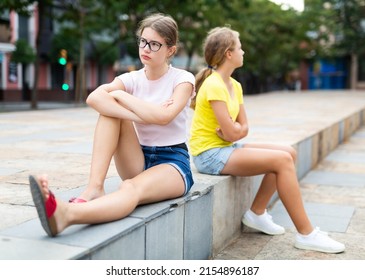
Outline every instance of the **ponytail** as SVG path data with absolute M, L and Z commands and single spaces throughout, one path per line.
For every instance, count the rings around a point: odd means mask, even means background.
M 204 68 L 201 70 L 196 74 L 195 89 L 196 94 L 194 98 L 192 100 L 190 108 L 195 109 L 197 95 L 201 86 L 206 78 L 213 72 L 213 68 L 210 66 L 207 67 L 209 68 Z

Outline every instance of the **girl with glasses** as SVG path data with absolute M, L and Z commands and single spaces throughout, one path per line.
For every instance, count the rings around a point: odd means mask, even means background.
M 196 89 L 197 93 L 191 129 L 190 148 L 195 166 L 199 172 L 216 175 L 251 176 L 264 174 L 262 182 L 254 200 L 250 208 L 245 214 L 242 221 L 244 225 L 270 235 L 285 234 L 285 229 L 273 222 L 271 216 L 267 213 L 266 208 L 273 194 L 277 191 L 298 232 L 296 236 L 295 247 L 302 249 L 314 250 L 329 253 L 338 253 L 346 250 L 344 245 L 332 239 L 326 234 L 311 225 L 304 208 L 295 169 L 296 152 L 292 147 L 273 144 L 244 143 L 237 142 L 248 135 L 248 123 L 243 103 L 243 94 L 241 85 L 231 77 L 233 71 L 243 65 L 244 50 L 242 50 L 238 32 L 234 31 L 227 27 L 211 29 L 206 39 L 204 46 L 204 55 L 208 67 L 200 71 L 196 77 Z
M 56 199 L 49 189 L 49 183 L 46 175 L 30 176 L 31 193 L 43 227 L 49 236 L 55 236 L 69 226 L 75 224 L 92 224 L 113 221 L 127 216 L 139 205 L 175 198 L 186 194 L 193 185 L 189 156 L 186 144 L 187 138 L 187 118 L 191 99 L 195 93 L 194 88 L 195 78 L 191 73 L 171 66 L 169 62 L 177 50 L 178 36 L 178 28 L 176 23 L 169 15 L 154 14 L 142 20 L 137 31 L 140 60 L 144 66 L 142 69 L 117 76 L 111 83 L 101 85 L 90 94 L 86 103 L 100 114 L 96 125 L 89 182 L 86 188 L 79 197 L 71 199 L 69 203 Z M 122 182 L 118 190 L 107 195 L 104 190 L 104 182 L 112 157 Z

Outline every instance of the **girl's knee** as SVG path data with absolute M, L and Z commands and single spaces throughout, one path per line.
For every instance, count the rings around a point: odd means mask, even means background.
M 297 153 L 296 149 L 295 149 L 291 146 L 288 147 L 288 152 L 289 152 L 292 158 L 294 163 L 296 162 L 297 157 Z
M 278 158 L 278 163 L 282 169 L 283 167 L 287 169 L 293 167 L 295 167 L 295 161 L 293 159 L 293 154 L 292 154 L 289 152 L 281 152 Z
M 122 181 L 119 187 L 119 191 L 121 191 L 131 199 L 135 198 L 135 199 L 139 200 L 140 196 L 138 189 L 135 185 L 132 180 L 128 179 Z
M 130 179 L 126 179 L 128 180 L 123 180 L 120 185 L 119 188 L 119 190 L 122 190 L 135 191 L 135 187 L 133 183 Z

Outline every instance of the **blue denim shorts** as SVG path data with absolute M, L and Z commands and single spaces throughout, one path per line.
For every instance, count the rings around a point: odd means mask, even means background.
M 213 148 L 203 152 L 196 156 L 193 156 L 193 161 L 195 166 L 200 173 L 215 175 L 220 175 L 223 169 L 232 153 L 235 149 L 243 147 L 243 143 L 235 143 L 231 146 L 223 147 Z
M 179 145 L 162 147 L 150 146 L 145 146 L 141 145 L 144 154 L 145 164 L 145 169 L 147 169 L 160 164 L 169 164 L 178 170 L 182 177 L 184 181 L 185 185 L 185 191 L 183 195 L 187 194 L 191 188 L 194 183 L 190 163 L 190 157 L 187 148 L 183 148 L 180 146 L 186 147 L 185 143 Z

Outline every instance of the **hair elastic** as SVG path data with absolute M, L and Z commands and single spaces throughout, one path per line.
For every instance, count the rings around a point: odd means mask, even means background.
M 214 68 L 210 65 L 208 65 L 207 67 L 208 69 L 212 69 Z

